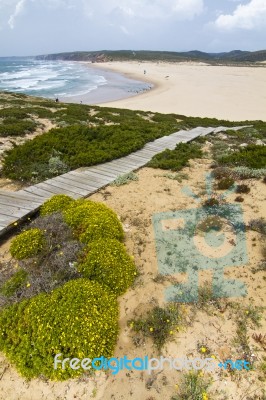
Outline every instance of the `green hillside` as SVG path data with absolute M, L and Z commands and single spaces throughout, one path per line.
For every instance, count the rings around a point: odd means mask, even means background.
M 253 62 L 266 61 L 266 50 L 254 51 L 254 52 L 235 50 L 230 52 L 218 53 L 207 53 L 196 50 L 185 52 L 154 51 L 116 50 L 118 51 L 101 50 L 103 51 L 93 51 L 73 52 L 53 54 L 43 55 L 37 56 L 37 59 L 42 60 L 62 60 L 85 61 L 97 62 L 118 61 L 138 60 L 139 61 L 164 61 L 177 62 L 193 60 L 209 62 L 210 63 L 226 63 L 230 62 L 235 63 Z

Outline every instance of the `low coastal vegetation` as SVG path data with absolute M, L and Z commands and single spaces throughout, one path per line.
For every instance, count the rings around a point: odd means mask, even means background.
M 265 178 L 266 170 L 266 123 L 253 121 L 254 127 L 245 127 L 237 131 L 229 130 L 221 134 L 213 134 L 203 137 L 198 137 L 191 143 L 179 143 L 174 150 L 166 150 L 154 156 L 151 161 L 147 164 L 149 167 L 156 168 L 167 169 L 173 171 L 178 171 L 184 167 L 189 165 L 189 160 L 197 158 L 199 159 L 208 155 L 204 152 L 205 145 L 210 146 L 210 153 L 214 161 L 212 174 L 217 180 L 216 189 L 221 190 L 228 189 L 234 185 L 235 180 L 242 179 L 259 178 Z M 237 193 L 249 193 L 248 188 L 242 184 L 237 187 Z
M 1 176 L 26 183 L 36 183 L 79 167 L 94 165 L 122 157 L 142 148 L 148 142 L 182 129 L 186 130 L 199 126 L 235 126 L 236 123 L 209 118 L 194 118 L 181 115 L 144 112 L 76 104 L 57 103 L 52 101 L 20 94 L 2 93 L 0 97 L 0 136 L 9 138 L 14 147 L 5 152 L 2 162 Z M 39 135 L 21 144 L 21 138 L 35 132 L 37 128 L 41 129 L 48 120 L 55 127 Z M 157 165 L 163 164 L 169 167 L 173 165 L 172 156 L 167 152 L 156 160 Z M 197 149 L 192 145 L 191 150 L 186 150 L 196 155 Z M 265 124 L 258 122 L 262 129 L 265 129 Z M 16 144 L 16 138 L 20 138 L 20 144 Z M 244 125 L 245 121 L 236 124 Z M 180 165 L 184 164 L 184 159 Z
M 212 378 L 204 376 L 199 372 L 197 371 L 191 371 L 184 374 L 182 380 L 181 385 L 176 385 L 176 389 L 178 394 L 173 396 L 170 400 L 206 400 L 210 399 L 208 392 L 212 382 Z
M 160 351 L 166 342 L 173 337 L 174 332 L 178 332 L 182 327 L 184 325 L 185 307 L 177 303 L 171 303 L 164 308 L 157 306 L 150 310 L 147 315 L 142 317 L 135 320 L 129 320 L 128 324 L 131 329 L 139 335 L 141 335 L 145 338 L 151 338 L 154 344 L 158 351 Z M 135 336 L 133 339 L 136 345 L 141 339 L 141 336 Z
M 182 348 L 186 331 L 193 326 L 193 338 L 195 325 L 200 316 L 200 323 L 206 323 L 205 315 L 219 333 L 219 347 L 211 340 L 199 335 L 198 345 L 184 349 L 200 356 L 217 357 L 223 362 L 230 357 L 249 361 L 254 374 L 252 385 L 265 381 L 265 358 L 261 352 L 266 347 L 262 327 L 262 308 L 251 305 L 234 303 L 225 298 L 215 298 L 212 286 L 206 283 L 200 287 L 198 300 L 193 304 L 177 302 L 161 306 L 144 285 L 144 307 L 125 307 L 126 312 L 119 321 L 118 297 L 134 285 L 136 297 L 146 275 L 148 284 L 164 285 L 175 284 L 174 277 L 159 274 L 154 278 L 144 271 L 148 263 L 143 248 L 148 245 L 148 231 L 141 236 L 142 229 L 149 227 L 149 222 L 135 215 L 127 220 L 121 212 L 124 228 L 113 210 L 101 203 L 85 200 L 75 200 L 65 195 L 56 195 L 43 204 L 38 218 L 28 222 L 24 230 L 13 239 L 10 250 L 13 258 L 6 271 L 0 270 L 0 349 L 23 376 L 28 378 L 39 377 L 61 380 L 80 376 L 84 371 L 53 369 L 53 357 L 61 352 L 64 357 L 111 357 L 118 342 L 119 329 L 118 322 L 130 336 L 134 345 L 159 354 L 166 354 L 178 337 Z M 104 141 L 110 136 L 109 144 L 112 154 L 119 154 L 121 141 L 115 134 L 115 129 L 125 138 L 127 129 L 131 136 L 127 150 L 145 144 L 149 140 L 180 129 L 189 129 L 195 126 L 215 126 L 254 125 L 236 132 L 232 130 L 199 138 L 189 144 L 180 144 L 173 150 L 167 150 L 154 157 L 148 166 L 168 170 L 158 175 L 160 180 L 175 186 L 191 177 L 191 169 L 181 170 L 190 164 L 205 163 L 206 170 L 211 171 L 215 190 L 220 190 L 200 203 L 200 207 L 214 208 L 224 203 L 221 190 L 235 189 L 240 203 L 253 194 L 255 179 L 265 182 L 266 170 L 265 156 L 266 124 L 260 121 L 233 123 L 211 119 L 189 118 L 183 116 L 155 114 L 77 105 L 69 105 L 11 95 L 10 107 L 32 107 L 21 114 L 21 120 L 31 119 L 38 124 L 42 123 L 38 118 L 48 118 L 57 128 L 6 153 L 3 167 L 12 166 L 15 179 L 34 182 L 59 174 L 73 167 L 70 160 L 80 157 L 79 149 L 75 148 L 75 138 L 91 151 L 92 163 L 100 162 L 104 150 Z M 182 373 L 170 395 L 172 399 L 194 400 L 227 399 L 226 395 L 218 397 L 211 386 L 213 382 L 210 374 L 190 371 Z M 255 213 L 245 222 L 245 230 L 252 238 L 252 245 L 259 247 L 266 234 L 266 221 Z M 141 182 L 141 173 L 122 175 L 109 190 L 96 195 L 112 199 L 113 192 L 123 190 L 120 186 L 137 179 Z M 222 227 L 224 222 L 211 216 L 198 225 L 199 236 Z M 143 263 L 138 272 L 133 257 L 126 252 L 124 230 L 131 232 L 137 264 L 140 255 Z M 219 372 L 219 380 L 241 382 L 238 371 L 228 370 Z M 264 271 L 266 251 L 264 245 L 259 249 L 262 258 L 251 271 L 254 277 Z M 233 322 L 232 335 L 225 337 L 221 326 L 225 326 L 224 321 Z M 157 388 L 155 380 L 160 373 L 151 375 L 146 382 L 146 389 Z M 18 166 L 11 163 L 21 156 L 27 167 Z M 64 146 L 68 139 L 72 143 L 73 153 L 68 148 L 64 154 Z M 220 346 L 225 340 L 230 347 L 228 352 Z M 254 399 L 263 399 L 262 395 L 250 391 Z M 38 163 L 42 148 L 46 157 Z M 136 304 L 142 306 L 141 301 L 138 297 Z M 58 147 L 50 147 L 57 141 Z M 122 119 L 125 129 L 120 128 Z M 58 131 L 60 140 L 55 139 Z M 135 228 L 139 231 L 133 237 Z M 253 357 L 259 353 L 259 360 Z
M 90 166 L 122 157 L 142 148 L 146 143 L 179 130 L 191 129 L 198 126 L 209 127 L 224 126 L 229 127 L 249 125 L 237 131 L 229 130 L 224 134 L 214 134 L 198 138 L 191 143 L 179 143 L 174 150 L 166 150 L 154 156 L 147 166 L 178 171 L 188 164 L 190 159 L 203 157 L 203 148 L 206 142 L 210 142 L 212 146 L 212 155 L 218 167 L 227 168 L 230 173 L 230 178 L 239 178 L 264 177 L 266 173 L 266 148 L 265 143 L 266 123 L 261 121 L 252 121 L 232 122 L 210 118 L 194 118 L 181 115 L 153 113 L 76 104 L 56 103 L 52 101 L 16 94 L 1 94 L 4 100 L 0 109 L 0 134 L 11 138 L 22 137 L 40 127 L 44 119 L 50 121 L 55 127 L 44 133 L 19 145 L 14 142 L 14 147 L 5 152 L 2 162 L 1 176 L 26 183 L 36 183 L 52 177 L 83 166 Z M 227 174 L 222 178 L 228 178 Z M 222 186 L 221 182 L 217 184 Z
M 41 209 L 41 215 L 36 220 L 29 222 L 27 228 L 16 236 L 12 241 L 10 251 L 16 263 L 10 276 L 2 280 L 0 291 L 0 348 L 23 376 L 30 378 L 41 376 L 52 379 L 63 380 L 80 375 L 84 370 L 53 368 L 53 360 L 56 354 L 62 353 L 65 357 L 94 358 L 103 356 L 107 358 L 112 357 L 118 334 L 118 320 L 119 312 L 117 297 L 125 292 L 132 284 L 137 274 L 133 258 L 128 254 L 123 242 L 123 228 L 116 214 L 104 204 L 83 200 L 74 200 L 64 195 L 58 195 L 45 202 Z
M 127 184 L 132 181 L 136 181 L 138 180 L 138 176 L 134 172 L 130 172 L 119 176 L 113 181 L 111 185 L 114 186 L 121 186 Z
M 198 158 L 202 158 L 203 153 L 199 145 L 194 143 L 179 143 L 173 151 L 167 149 L 161 153 L 155 155 L 152 159 L 148 164 L 149 167 L 156 168 L 165 169 L 169 169 L 173 171 L 180 171 L 183 167 L 187 166 L 190 159 Z

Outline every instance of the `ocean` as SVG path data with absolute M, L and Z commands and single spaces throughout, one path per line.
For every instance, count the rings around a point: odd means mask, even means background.
M 33 59 L 0 59 L 0 91 L 8 91 L 18 93 L 22 93 L 35 96 L 71 102 L 98 103 L 116 100 L 132 96 L 136 94 L 150 89 L 152 85 L 127 78 L 119 74 L 94 68 L 91 64 L 87 65 L 78 62 L 56 61 L 40 61 Z

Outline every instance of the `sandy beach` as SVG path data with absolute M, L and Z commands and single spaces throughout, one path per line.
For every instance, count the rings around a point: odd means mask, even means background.
M 180 63 L 126 62 L 110 62 L 101 64 L 94 64 L 97 68 L 121 73 L 128 77 L 152 83 L 154 87 L 149 91 L 130 98 L 100 104 L 106 106 L 165 113 L 173 113 L 196 117 L 214 117 L 233 121 L 242 120 L 261 120 L 266 121 L 266 69 L 262 66 L 247 67 L 217 66 L 212 66 L 202 63 Z
M 126 355 L 131 359 L 147 355 L 151 358 L 159 356 L 148 337 L 138 345 L 133 339 L 137 336 L 127 324 L 129 320 L 144 314 L 155 305 L 164 306 L 164 290 L 170 283 L 166 281 L 156 281 L 158 270 L 151 218 L 158 211 L 162 212 L 174 209 L 184 209 L 188 207 L 188 196 L 180 189 L 188 184 L 193 192 L 199 193 L 205 189 L 204 179 L 211 163 L 211 159 L 197 159 L 192 161 L 190 166 L 183 169 L 183 173 L 189 175 L 189 181 L 180 182 L 168 178 L 166 171 L 143 168 L 137 172 L 139 180 L 119 187 L 108 186 L 91 196 L 90 200 L 102 202 L 113 209 L 119 216 L 123 222 L 126 236 L 125 243 L 129 253 L 133 255 L 140 274 L 134 286 L 119 298 L 120 317 L 119 321 L 120 333 L 114 357 L 122 357 Z M 41 378 L 28 381 L 21 377 L 11 363 L 0 352 L 0 400 L 90 400 L 170 400 L 177 392 L 177 388 L 185 371 L 170 370 L 166 365 L 165 370 L 155 372 L 151 375 L 147 372 L 122 370 L 117 376 L 102 372 L 63 382 L 49 381 Z M 219 360 L 242 358 L 242 354 L 238 346 L 233 344 L 236 327 L 236 315 L 231 315 L 230 309 L 224 308 L 224 300 L 220 299 L 221 311 L 208 303 L 208 313 L 199 309 L 194 316 L 190 305 L 185 306 L 187 314 L 187 327 L 175 332 L 172 339 L 164 347 L 161 354 L 165 357 L 197 357 L 202 356 L 197 349 L 198 343 L 204 343 Z M 239 370 L 233 374 L 217 369 L 209 375 L 215 380 L 211 388 L 214 396 L 207 399 L 224 400 L 242 400 L 246 394 L 261 393 L 265 383 L 257 378 L 262 375 L 260 365 L 264 353 L 252 337 L 254 330 L 248 327 L 249 344 L 256 357 L 256 369 L 247 373 Z M 247 244 L 250 257 L 249 264 L 245 266 L 225 268 L 227 278 L 240 279 L 248 286 L 248 296 L 240 301 L 246 308 L 251 304 L 261 307 L 264 303 L 265 284 L 263 280 L 264 271 L 260 271 L 254 275 L 253 271 L 261 261 L 262 237 L 258 232 L 248 231 Z M 255 180 L 249 182 L 251 193 L 245 196 L 244 208 L 245 222 L 265 215 L 265 208 L 263 204 L 265 197 L 265 183 Z M 0 262 L 10 259 L 10 239 L 0 247 Z M 200 270 L 200 283 L 208 285 L 212 282 L 212 272 Z M 177 274 L 176 278 L 178 282 L 185 282 L 185 274 Z M 254 332 L 258 333 L 265 332 L 265 320 L 263 325 Z M 228 203 L 234 202 L 235 194 L 231 194 Z M 215 390 L 224 391 L 227 395 L 217 394 Z M 194 209 L 198 205 L 192 201 L 190 206 Z M 262 399 L 262 397 L 247 397 L 251 399 Z M 239 301 L 236 297 L 232 301 Z

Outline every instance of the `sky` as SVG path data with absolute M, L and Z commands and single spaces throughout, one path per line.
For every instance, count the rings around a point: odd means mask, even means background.
M 116 50 L 122 49 L 131 50 L 153 50 L 180 51 L 199 50 L 209 52 L 219 52 L 235 50 L 247 50 L 252 51 L 266 49 L 266 0 L 0 0 L 0 57 L 13 56 L 31 56 L 71 51 Z

